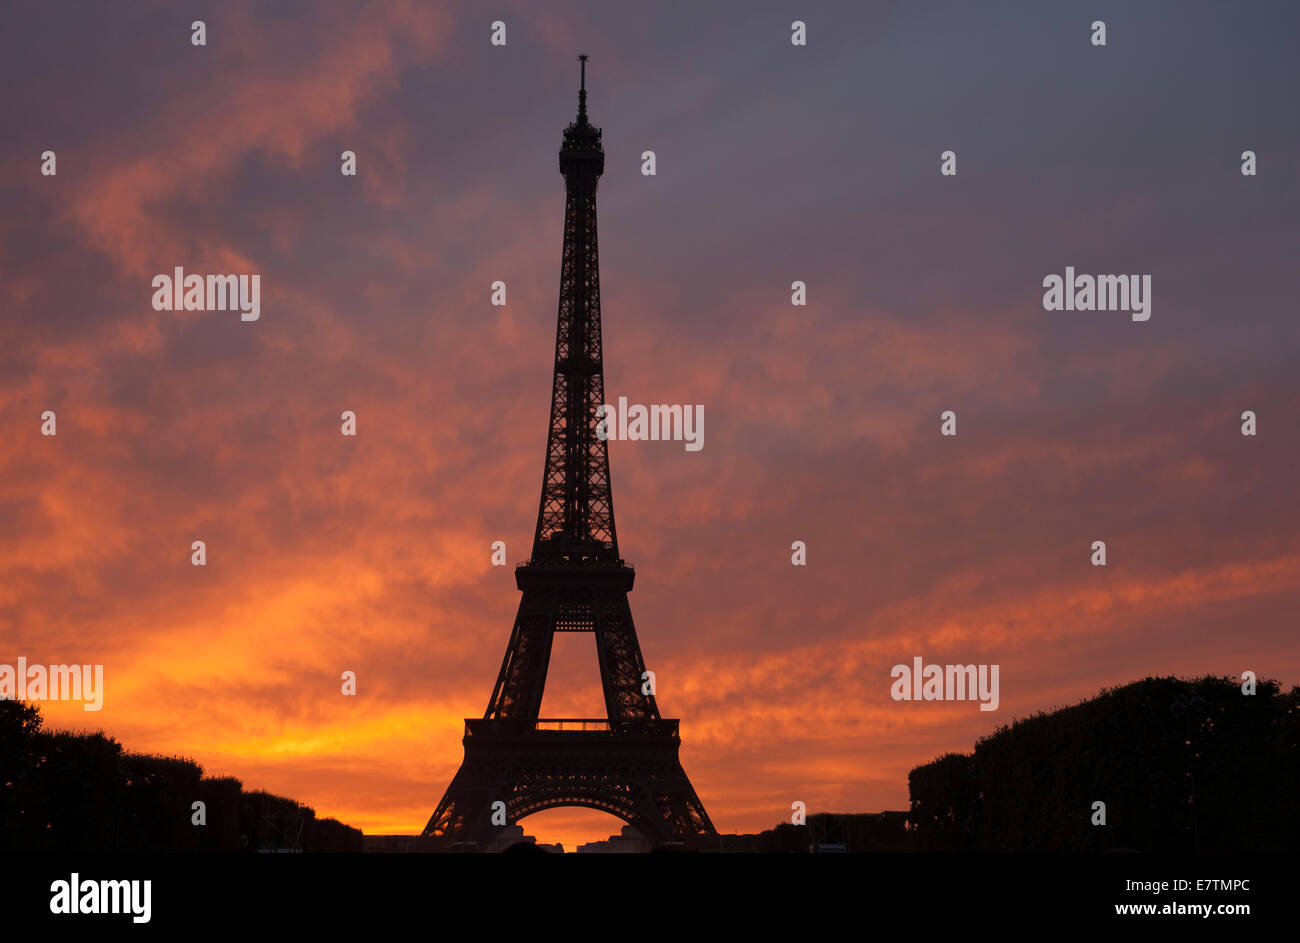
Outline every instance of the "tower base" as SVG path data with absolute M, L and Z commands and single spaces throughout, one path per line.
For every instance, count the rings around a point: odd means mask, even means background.
M 506 720 L 466 720 L 463 761 L 422 835 L 435 838 L 440 849 L 484 850 L 503 826 L 545 809 L 571 805 L 607 811 L 637 829 L 655 846 L 671 846 L 699 850 L 716 850 L 720 840 L 679 760 L 678 721 L 539 720 L 531 729 Z

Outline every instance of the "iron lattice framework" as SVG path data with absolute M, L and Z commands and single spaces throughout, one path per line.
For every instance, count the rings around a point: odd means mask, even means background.
M 714 846 L 717 835 L 679 760 L 678 721 L 661 718 L 653 695 L 644 693 L 645 667 L 627 599 L 635 572 L 619 557 L 606 442 L 596 434 L 604 393 L 595 191 L 605 163 L 600 130 L 588 122 L 584 55 L 577 119 L 565 129 L 558 161 L 567 186 L 554 375 L 541 498 L 531 559 L 516 569 L 516 584 L 523 594 L 503 662 L 484 718 L 466 720 L 464 760 L 422 834 L 445 843 L 484 848 L 502 826 L 493 824 L 493 803 L 504 803 L 506 825 L 547 807 L 580 806 L 602 809 L 626 820 L 654 843 L 680 842 L 695 847 Z M 543 719 L 539 715 L 555 632 L 594 632 L 607 716 L 598 720 Z

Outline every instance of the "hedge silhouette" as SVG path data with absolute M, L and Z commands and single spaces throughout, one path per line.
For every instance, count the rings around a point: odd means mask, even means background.
M 1239 680 L 1210 677 L 1193 680 L 1150 678 L 1111 690 L 1071 707 L 1031 716 L 978 741 L 972 754 L 950 754 L 910 771 L 911 823 L 918 849 L 956 851 L 1091 852 L 1119 850 L 1158 851 L 1288 851 L 1300 844 L 1300 763 L 1296 731 L 1300 723 L 1300 687 L 1283 694 L 1275 681 L 1258 681 L 1255 695 L 1244 695 Z M 1106 825 L 1092 825 L 1094 802 L 1105 803 Z

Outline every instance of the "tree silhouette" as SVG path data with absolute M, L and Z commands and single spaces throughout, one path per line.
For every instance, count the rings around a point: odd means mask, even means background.
M 239 779 L 202 777 L 202 768 L 191 759 L 127 753 L 118 742 L 100 733 L 87 734 L 43 731 L 38 707 L 13 700 L 0 700 L 0 845 L 10 851 L 236 852 L 257 850 L 276 836 L 272 814 L 291 808 L 297 817 L 294 847 L 306 851 L 361 851 L 362 833 L 332 819 L 316 820 L 314 810 L 290 800 L 264 793 L 244 793 Z M 204 802 L 205 824 L 194 824 L 194 802 Z

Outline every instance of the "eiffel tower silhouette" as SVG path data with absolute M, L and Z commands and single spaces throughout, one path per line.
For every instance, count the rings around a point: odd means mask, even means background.
M 678 720 L 660 718 L 626 598 L 633 586 L 634 570 L 619 557 L 606 441 L 595 433 L 604 396 L 595 192 L 605 164 L 600 131 L 588 121 L 583 54 L 577 119 L 565 129 L 558 161 L 567 187 L 553 386 L 542 493 L 531 559 L 516 568 L 516 584 L 523 594 L 503 662 L 484 718 L 465 720 L 464 759 L 422 834 L 463 850 L 482 849 L 507 824 L 544 809 L 571 805 L 600 809 L 625 820 L 654 844 L 716 848 L 717 833 L 680 763 Z M 607 716 L 602 719 L 541 719 L 539 713 L 555 632 L 594 632 Z

